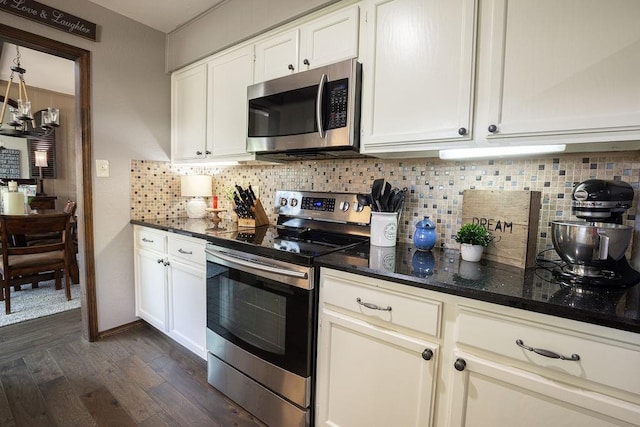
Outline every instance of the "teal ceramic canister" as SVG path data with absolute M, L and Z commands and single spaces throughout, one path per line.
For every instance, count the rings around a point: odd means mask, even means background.
M 435 225 L 433 221 L 429 219 L 429 216 L 424 216 L 423 220 L 420 221 L 416 224 L 413 239 L 414 244 L 415 248 L 421 250 L 425 251 L 430 250 L 435 246 L 436 240 L 436 232 Z

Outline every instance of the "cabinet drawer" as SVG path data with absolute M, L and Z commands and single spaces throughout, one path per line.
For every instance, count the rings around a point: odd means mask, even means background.
M 472 347 L 530 364 L 532 367 L 543 368 L 542 373 L 552 378 L 562 375 L 568 375 L 640 395 L 640 383 L 635 375 L 629 375 L 630 369 L 635 369 L 640 363 L 640 346 L 615 340 L 608 339 L 603 335 L 582 332 L 567 328 L 552 326 L 547 323 L 525 320 L 464 306 L 459 306 L 457 340 L 459 344 Z M 546 350 L 569 359 L 575 354 L 579 356 L 579 360 L 565 360 L 545 356 L 518 346 L 516 340 L 521 340 L 521 345 L 540 350 Z
M 170 257 L 176 259 L 199 265 L 206 266 L 205 250 L 205 243 L 203 240 L 185 237 L 171 236 L 170 235 L 168 243 L 168 252 Z
M 441 303 L 416 296 L 400 294 L 395 292 L 367 286 L 362 286 L 346 280 L 339 280 L 332 276 L 329 280 L 322 280 L 320 297 L 324 304 L 333 306 L 364 315 L 371 319 L 378 319 L 383 326 L 390 328 L 394 325 L 416 331 L 421 334 L 426 334 L 438 337 L 440 330 L 440 321 Z
M 164 232 L 154 230 L 149 228 L 137 227 L 136 240 L 136 244 L 139 248 L 143 248 L 160 252 L 166 252 L 166 237 Z

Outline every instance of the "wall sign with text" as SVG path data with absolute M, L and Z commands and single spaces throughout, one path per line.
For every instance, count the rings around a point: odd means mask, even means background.
M 93 23 L 77 17 L 73 15 L 32 0 L 0 0 L 0 10 L 20 16 L 52 27 L 96 42 L 97 36 L 96 32 L 97 24 Z

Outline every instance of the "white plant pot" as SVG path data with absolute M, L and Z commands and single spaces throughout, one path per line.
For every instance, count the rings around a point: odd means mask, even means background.
M 478 262 L 482 257 L 484 247 L 480 245 L 471 245 L 473 244 L 462 243 L 460 250 L 461 256 L 464 261 L 474 262 Z

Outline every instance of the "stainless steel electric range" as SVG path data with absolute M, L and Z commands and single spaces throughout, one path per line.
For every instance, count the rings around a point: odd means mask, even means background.
M 317 314 L 317 270 L 313 264 L 315 257 L 369 242 L 370 207 L 359 205 L 355 194 L 296 191 L 277 191 L 274 204 L 277 214 L 277 224 L 220 234 L 207 245 L 207 326 L 208 382 L 270 426 L 308 426 L 312 423 Z

